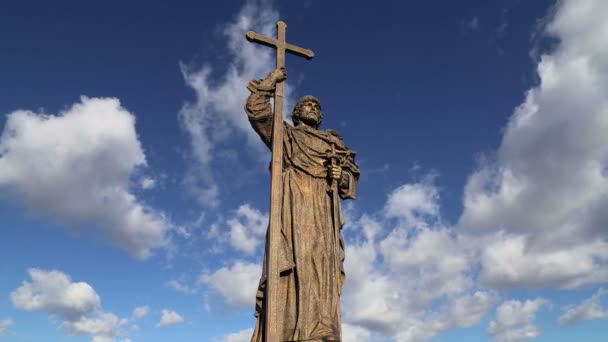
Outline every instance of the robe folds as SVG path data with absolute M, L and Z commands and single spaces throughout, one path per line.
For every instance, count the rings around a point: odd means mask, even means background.
M 333 144 L 343 172 L 338 184 L 338 194 L 341 199 L 354 199 L 360 170 L 355 163 L 355 153 L 347 148 L 342 139 L 334 130 L 321 131 L 305 125 L 293 126 L 284 122 L 283 188 L 279 257 L 279 296 L 277 307 L 279 320 L 278 331 L 280 341 L 340 341 L 341 325 L 339 301 L 345 277 L 343 262 L 345 257 L 343 236 L 341 230 L 344 220 L 340 203 L 334 208 L 328 175 L 329 155 Z M 245 108 L 252 126 L 267 146 L 271 148 L 272 126 L 272 111 L 269 99 L 273 94 L 271 89 L 262 89 L 258 81 L 251 81 L 248 87 L 252 93 L 247 100 Z M 266 264 L 265 260 L 256 298 L 256 314 L 257 320 L 252 342 L 262 342 L 264 337 L 265 313 Z M 338 221 L 334 224 L 334 209 Z

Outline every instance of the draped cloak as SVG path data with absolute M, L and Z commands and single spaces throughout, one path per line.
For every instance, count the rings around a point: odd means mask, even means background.
M 344 223 L 340 200 L 337 201 L 337 208 L 333 208 L 332 196 L 328 174 L 329 154 L 333 143 L 343 171 L 338 184 L 338 194 L 341 199 L 355 199 L 359 170 L 355 162 L 355 153 L 348 149 L 337 132 L 330 130 L 321 131 L 305 125 L 292 126 L 284 122 L 283 186 L 280 243 L 278 252 L 280 278 L 279 282 L 278 317 L 278 332 L 280 341 L 340 341 L 341 331 L 340 307 L 339 302 L 345 276 L 343 264 L 345 255 L 341 229 Z M 272 112 L 269 99 L 273 94 L 273 89 L 264 89 L 258 81 L 251 81 L 248 87 L 252 93 L 247 100 L 245 108 L 252 126 L 267 146 L 271 148 L 272 126 Z M 265 313 L 264 302 L 267 272 L 265 254 L 262 274 L 256 296 L 256 325 L 251 342 L 262 342 L 264 337 Z M 333 209 L 339 218 L 334 228 Z

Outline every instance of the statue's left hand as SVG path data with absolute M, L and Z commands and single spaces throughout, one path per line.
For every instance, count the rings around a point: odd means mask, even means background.
M 330 178 L 337 180 L 338 180 L 341 178 L 342 174 L 342 169 L 340 166 L 336 165 L 331 165 L 328 167 L 328 171 Z

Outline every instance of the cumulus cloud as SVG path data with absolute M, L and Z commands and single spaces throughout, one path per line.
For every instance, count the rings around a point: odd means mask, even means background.
M 345 341 L 350 341 L 365 342 L 377 340 L 378 339 L 371 339 L 372 335 L 371 331 L 365 328 L 358 326 L 345 323 L 342 327 L 342 336 Z
M 197 288 L 190 286 L 182 281 L 182 280 L 175 279 L 171 279 L 165 283 L 166 285 L 167 286 L 180 293 L 191 295 L 196 293 L 197 292 Z
M 393 217 L 405 220 L 406 225 L 414 227 L 419 226 L 424 226 L 430 219 L 439 217 L 439 207 L 438 203 L 439 197 L 437 189 L 432 184 L 426 183 L 414 183 L 412 184 L 404 184 L 391 192 L 385 207 L 387 217 Z
M 496 301 L 497 295 L 491 292 L 479 290 L 471 294 L 461 294 L 449 302 L 449 307 L 440 318 L 442 330 L 446 330 L 452 327 L 471 327 L 479 323 L 484 316 Z
M 69 226 L 85 226 L 94 229 L 105 238 L 140 258 L 148 257 L 153 250 L 167 245 L 170 225 L 163 214 L 146 206 L 130 191 L 129 182 L 136 169 L 146 165 L 146 159 L 135 130 L 135 117 L 119 104 L 116 98 L 83 98 L 56 116 L 24 110 L 18 110 L 7 115 L 7 120 L 0 139 L 0 189 L 11 198 L 23 203 L 35 213 L 49 216 Z
M 9 335 L 11 332 L 10 328 L 14 325 L 14 321 L 11 319 L 2 319 L 4 320 L 0 320 L 0 337 Z
M 204 273 L 199 277 L 199 282 L 208 285 L 216 293 L 226 300 L 228 304 L 240 307 L 249 307 L 253 308 L 255 301 L 255 296 L 262 270 L 262 264 L 250 263 L 238 260 L 228 267 L 223 267 L 212 273 Z
M 217 220 L 209 226 L 205 238 L 212 241 L 212 246 L 207 251 L 215 254 L 227 251 L 228 246 L 231 250 L 239 252 L 248 257 L 256 256 L 263 251 L 265 240 L 266 231 L 268 226 L 269 217 L 267 212 L 263 213 L 249 204 L 245 203 L 238 206 L 238 208 L 228 211 L 226 215 L 219 215 Z
M 150 309 L 148 305 L 146 305 L 144 306 L 138 307 L 133 310 L 132 317 L 135 319 L 140 319 L 148 315 Z
M 528 246 L 527 236 L 496 234 L 483 250 L 482 255 L 483 267 L 480 278 L 483 283 L 494 288 L 515 288 L 520 287 L 537 288 L 557 286 L 564 288 L 574 288 L 591 283 L 603 282 L 608 275 L 608 268 L 599 269 L 597 258 L 608 259 L 608 250 L 605 243 L 600 240 L 573 246 L 566 249 L 542 250 L 536 250 Z
M 161 328 L 172 326 L 181 323 L 185 322 L 184 321 L 183 317 L 176 312 L 171 310 L 165 309 L 163 309 L 162 312 L 161 319 L 157 325 L 156 326 L 156 327 Z
M 140 184 L 141 188 L 145 190 L 152 189 L 156 186 L 156 181 L 154 178 L 148 177 L 144 177 L 140 180 Z
M 250 341 L 253 334 L 254 329 L 252 328 L 247 328 L 249 329 L 245 329 L 238 332 L 228 334 L 223 337 L 219 340 L 215 340 L 218 342 L 248 342 Z
M 99 312 L 91 317 L 83 316 L 79 317 L 79 319 L 71 321 L 65 321 L 63 325 L 70 335 L 93 335 L 93 342 L 102 341 L 114 342 L 115 338 L 123 333 L 128 322 L 128 319 L 122 319 L 111 313 L 103 312 Z
M 385 207 L 376 218 L 366 214 L 350 223 L 347 232 L 346 270 L 347 280 L 342 298 L 345 326 L 356 327 L 348 334 L 354 334 L 363 340 L 377 340 L 379 335 L 392 336 L 398 341 L 425 341 L 443 331 L 456 327 L 468 327 L 478 323 L 495 302 L 496 296 L 492 292 L 477 288 L 473 274 L 475 259 L 468 250 L 468 244 L 462 240 L 448 227 L 442 226 L 439 217 L 439 192 L 431 182 L 405 184 L 397 188 L 389 195 Z
M 115 341 L 116 336 L 122 336 L 128 320 L 119 318 L 115 314 L 102 311 L 100 297 L 90 285 L 84 282 L 73 282 L 69 276 L 62 272 L 54 270 L 49 271 L 34 268 L 27 270 L 32 281 L 26 281 L 9 295 L 13 305 L 17 308 L 29 311 L 43 311 L 63 319 L 62 327 L 71 335 L 93 335 L 93 341 Z
M 494 340 L 498 342 L 516 342 L 529 340 L 539 336 L 540 332 L 538 328 L 534 325 L 535 316 L 539 309 L 544 306 L 550 304 L 547 300 L 540 298 L 532 300 L 527 300 L 523 302 L 516 300 L 509 300 L 502 303 L 496 310 L 496 317 L 491 321 L 488 329 L 488 333 L 493 336 Z
M 608 292 L 604 289 L 600 288 L 589 298 L 584 300 L 583 302 L 576 306 L 568 308 L 559 318 L 558 321 L 560 325 L 567 325 L 576 323 L 580 321 L 599 319 L 608 319 L 608 309 L 602 307 L 601 302 L 602 297 Z
M 101 304 L 100 297 L 90 285 L 84 282 L 72 282 L 69 276 L 59 271 L 48 271 L 35 268 L 27 270 L 32 282 L 24 281 L 21 286 L 11 293 L 10 297 L 12 302 L 15 307 L 29 311 L 46 311 L 70 319 L 74 319 L 92 311 L 99 309 Z
M 537 67 L 539 83 L 527 92 L 525 100 L 515 111 L 507 124 L 495 161 L 484 163 L 470 177 L 465 189 L 464 210 L 458 224 L 465 231 L 474 235 L 486 234 L 488 238 L 482 261 L 482 279 L 485 284 L 496 287 L 550 287 L 571 288 L 608 281 L 608 216 L 605 209 L 608 205 L 608 71 L 608 24 L 602 14 L 608 12 L 608 3 L 601 0 L 560 1 L 553 15 L 548 21 L 545 32 L 560 41 L 557 47 L 540 58 Z
M 263 214 L 258 210 L 247 204 L 239 206 L 234 215 L 227 220 L 227 224 L 230 228 L 230 243 L 232 247 L 247 254 L 252 255 L 260 248 L 259 246 L 263 243 L 268 223 L 268 214 Z

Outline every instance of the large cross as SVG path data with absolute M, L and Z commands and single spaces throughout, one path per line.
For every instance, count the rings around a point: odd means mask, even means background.
M 278 312 L 276 306 L 278 301 L 279 287 L 278 253 L 281 218 L 281 204 L 283 188 L 282 179 L 283 145 L 283 116 L 284 82 L 278 82 L 275 89 L 272 143 L 272 163 L 270 220 L 266 250 L 267 273 L 265 301 L 265 342 L 278 342 Z M 246 36 L 249 41 L 276 48 L 276 68 L 285 68 L 285 51 L 311 60 L 315 54 L 310 50 L 286 43 L 285 38 L 286 24 L 282 21 L 277 21 L 277 40 L 251 31 L 247 32 Z

